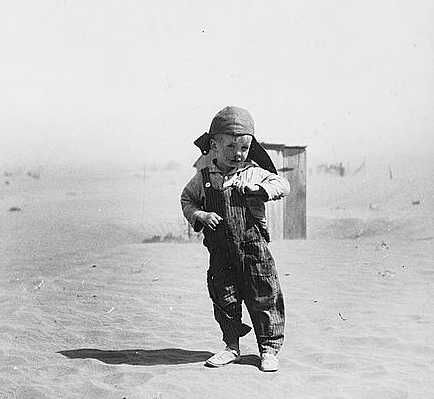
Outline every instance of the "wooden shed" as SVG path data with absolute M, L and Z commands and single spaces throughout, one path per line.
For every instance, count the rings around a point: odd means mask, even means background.
M 266 203 L 266 214 L 269 231 L 272 240 L 287 239 L 306 239 L 306 146 L 288 146 L 281 144 L 261 143 L 270 156 L 279 174 L 285 177 L 290 182 L 291 190 L 290 195 L 279 201 L 270 201 Z M 197 170 L 204 167 L 210 162 L 211 154 L 199 157 L 194 166 Z
M 288 146 L 281 144 L 261 143 L 270 156 L 279 174 L 287 179 L 290 183 L 291 191 L 289 196 L 279 201 L 271 201 L 266 203 L 266 213 L 269 231 L 272 239 L 306 239 L 306 146 Z

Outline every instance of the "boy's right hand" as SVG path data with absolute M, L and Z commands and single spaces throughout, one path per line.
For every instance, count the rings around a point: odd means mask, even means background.
M 215 231 L 217 226 L 223 219 L 222 217 L 217 214 L 213 212 L 209 212 L 201 211 L 197 216 L 197 220 L 201 222 L 205 227 L 207 227 L 212 230 Z

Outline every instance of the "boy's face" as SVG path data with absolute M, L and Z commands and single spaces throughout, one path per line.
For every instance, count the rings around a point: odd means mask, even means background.
M 245 161 L 248 155 L 250 147 L 253 138 L 249 135 L 236 136 L 223 134 L 217 134 L 212 140 L 211 145 L 216 154 L 217 161 L 217 165 L 221 170 L 228 171 L 238 167 L 241 163 Z

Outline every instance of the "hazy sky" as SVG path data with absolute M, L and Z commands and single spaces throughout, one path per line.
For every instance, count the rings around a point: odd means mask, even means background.
M 8 1 L 0 2 L 0 159 L 4 162 L 51 162 L 94 159 L 118 162 L 173 159 L 192 160 L 200 153 L 193 148 L 192 141 L 208 129 L 212 116 L 225 105 L 236 105 L 248 108 L 255 118 L 259 140 L 290 145 L 308 145 L 313 156 L 331 161 L 362 158 L 368 154 L 388 154 L 409 149 L 434 154 L 434 2 L 430 0 L 373 0 L 215 1 L 48 0 Z

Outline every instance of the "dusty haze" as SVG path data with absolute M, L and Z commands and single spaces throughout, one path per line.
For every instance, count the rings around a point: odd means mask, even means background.
M 43 165 L 62 162 L 75 163 L 108 161 L 124 164 L 173 159 L 188 163 L 199 153 L 191 146 L 194 139 L 208 129 L 212 116 L 221 108 L 229 104 L 247 107 L 255 117 L 258 137 L 265 141 L 295 145 L 308 145 L 311 159 L 331 161 L 361 161 L 368 156 L 386 160 L 410 152 L 430 159 L 434 153 L 433 135 L 434 129 L 434 4 L 430 1 L 373 1 L 283 2 L 240 1 L 236 2 L 185 1 L 171 2 L 57 0 L 5 2 L 0 6 L 0 105 L 1 163 L 8 166 L 19 164 Z

